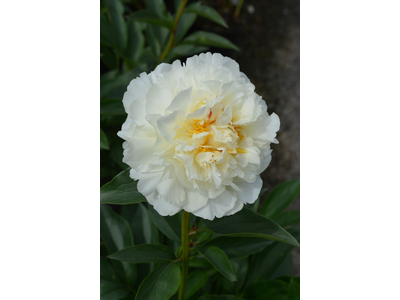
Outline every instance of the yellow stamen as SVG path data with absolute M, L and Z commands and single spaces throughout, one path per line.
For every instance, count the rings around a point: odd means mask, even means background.
M 246 153 L 248 152 L 244 149 L 240 148 L 236 148 L 237 153 Z

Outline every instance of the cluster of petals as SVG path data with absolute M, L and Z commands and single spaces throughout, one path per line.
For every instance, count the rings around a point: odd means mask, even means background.
M 123 104 L 128 116 L 118 135 L 125 140 L 123 161 L 131 167 L 130 177 L 138 181 L 138 189 L 160 215 L 174 215 L 182 209 L 202 218 L 211 220 L 236 213 L 247 203 L 252 203 L 257 199 L 262 186 L 260 173 L 266 169 L 271 160 L 271 143 L 277 143 L 276 134 L 280 125 L 279 117 L 275 114 L 268 115 L 266 102 L 255 92 L 255 87 L 240 70 L 238 64 L 233 60 L 220 54 L 205 53 L 191 57 L 183 65 L 178 59 L 171 64 L 161 64 L 150 74 L 143 73 L 131 81 L 123 98 Z

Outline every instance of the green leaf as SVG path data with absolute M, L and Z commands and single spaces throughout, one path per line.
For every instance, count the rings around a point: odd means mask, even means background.
M 181 242 L 181 216 L 180 214 L 176 214 L 173 216 L 167 217 L 163 217 L 157 212 L 156 212 L 152 206 L 149 206 L 149 213 L 152 220 L 159 230 L 164 234 L 170 239 L 178 243 L 179 245 Z
M 236 258 L 230 260 L 233 269 L 235 273 L 238 280 L 237 282 L 234 282 L 235 286 L 235 294 L 238 294 L 242 289 L 245 283 L 248 270 L 249 266 L 249 258 Z
M 179 20 L 175 35 L 175 40 L 177 43 L 181 41 L 188 31 L 192 26 L 194 23 L 197 17 L 197 15 L 193 13 L 191 13 L 183 12 Z
M 127 287 L 123 284 L 118 282 L 109 281 L 105 280 L 101 280 L 100 283 L 100 299 L 103 300 L 118 300 L 123 298 L 129 294 L 130 290 L 126 288 Z
M 131 227 L 136 244 L 138 245 L 146 243 L 149 244 L 159 244 L 159 234 L 158 230 L 155 225 L 150 218 L 149 213 L 147 207 L 141 203 L 131 205 L 125 205 L 121 207 L 121 215 L 127 220 Z
M 268 245 L 272 243 L 272 240 L 267 240 L 260 238 L 234 237 L 231 237 L 221 236 L 223 237 L 218 237 L 206 243 L 206 246 L 214 246 L 219 248 L 224 251 L 226 255 L 230 258 L 243 258 L 261 251 Z
M 150 11 L 154 13 L 159 17 L 164 17 L 167 15 L 166 8 L 164 1 L 165 0 L 146 0 L 146 6 L 148 9 Z
M 206 260 L 201 257 L 200 259 L 198 258 L 194 258 L 189 260 L 189 267 L 192 268 L 203 268 L 208 269 L 212 268 L 212 265 Z M 213 268 L 212 270 L 214 270 Z
M 112 47 L 115 46 L 113 29 L 111 24 L 105 13 L 101 12 L 100 13 L 100 40 L 102 44 Z
M 106 245 L 108 253 L 113 253 L 127 247 L 133 246 L 133 238 L 131 230 L 129 224 L 120 216 L 116 213 L 107 205 L 100 205 L 101 210 L 100 211 L 100 235 L 101 239 Z M 112 263 L 116 268 L 121 278 L 126 278 L 126 282 L 131 286 L 134 284 L 137 276 L 136 271 L 136 266 L 131 264 L 121 263 L 116 261 Z
M 231 295 L 204 295 L 197 300 L 244 300 L 243 298 L 239 298 L 235 296 Z
M 284 227 L 297 224 L 300 222 L 300 211 L 298 210 L 292 210 L 290 211 L 286 211 L 279 214 L 274 217 L 273 216 L 274 221 L 278 223 L 280 226 Z
M 189 6 L 185 9 L 185 13 L 186 12 L 194 13 L 200 16 L 208 19 L 226 28 L 228 28 L 228 26 L 225 21 L 222 17 L 216 10 L 211 7 L 203 5 L 202 5 L 198 2 Z
M 139 60 L 143 52 L 145 42 L 143 34 L 139 25 L 133 19 L 129 19 L 127 23 L 128 33 L 128 39 L 127 46 L 125 54 L 125 56 L 129 58 L 132 63 L 137 63 Z
M 129 20 L 134 21 L 151 24 L 159 26 L 162 26 L 169 29 L 172 29 L 173 23 L 170 19 L 162 19 L 154 13 L 148 10 L 138 10 L 140 11 L 134 13 L 129 16 Z
M 270 245 L 266 247 L 263 251 L 258 253 L 251 257 L 248 275 L 246 281 L 246 286 L 250 284 L 255 280 L 260 277 L 263 279 L 272 279 L 286 259 L 286 257 L 291 255 L 291 251 L 295 248 L 293 246 L 283 243 L 274 242 Z M 299 229 L 295 227 L 288 229 L 295 237 Z
M 291 276 L 293 271 L 292 255 L 287 255 L 285 259 L 276 270 L 272 276 L 271 277 L 272 279 L 281 277 L 286 276 Z
M 222 250 L 218 248 L 213 246 L 208 246 L 210 247 L 205 247 L 200 249 L 196 249 L 202 256 L 214 266 L 214 268 L 231 281 L 236 281 L 237 279 L 232 269 L 232 267 L 227 256 L 226 255 Z
M 146 40 L 147 40 L 149 44 L 153 55 L 157 58 L 160 56 L 161 47 L 160 42 L 158 38 L 158 35 L 156 31 L 155 26 L 148 26 L 146 32 Z
M 108 47 L 102 44 L 100 46 L 100 57 L 102 62 L 110 69 L 115 69 L 116 67 L 116 59 L 113 51 Z
M 109 145 L 108 140 L 105 134 L 101 128 L 100 130 L 100 149 L 104 149 L 109 150 Z
M 289 285 L 285 282 L 281 280 L 272 280 L 268 281 L 259 281 L 254 283 L 247 288 L 244 295 L 245 298 L 255 300 L 286 300 L 289 293 Z
M 188 57 L 202 52 L 206 52 L 209 48 L 209 47 L 195 45 L 191 45 L 187 44 L 188 45 L 179 45 L 173 48 L 169 53 L 167 57 L 170 60 L 177 58 Z
M 102 278 L 107 280 L 110 281 L 120 281 L 120 279 L 117 272 L 113 266 L 108 260 L 108 259 L 101 256 L 100 257 L 100 274 Z
M 298 179 L 285 182 L 279 185 L 270 192 L 264 202 L 259 213 L 267 217 L 273 216 L 281 212 L 295 200 L 300 191 L 300 180 Z
M 187 280 L 187 284 L 185 290 L 184 299 L 188 299 L 191 297 L 199 290 L 205 285 L 208 280 L 209 276 L 207 272 L 203 270 L 197 270 L 199 271 L 190 272 Z
M 126 113 L 123 106 L 121 98 L 112 98 L 108 99 L 105 99 L 100 102 L 100 114 L 103 115 L 112 115 L 110 116 L 117 115 L 126 115 Z
M 280 226 L 273 221 L 247 209 L 242 209 L 242 210 L 233 215 L 210 221 L 205 220 L 206 226 L 215 233 L 222 235 L 242 237 L 254 237 L 274 240 L 290 244 L 295 246 L 299 246 L 299 244 L 293 236 Z
M 115 45 L 121 52 L 125 49 L 127 41 L 127 30 L 125 21 L 123 17 L 124 8 L 121 2 L 117 0 L 105 0 L 105 6 L 110 17 L 111 21 L 113 25 L 114 32 L 116 44 Z
M 141 245 L 125 248 L 107 257 L 114 259 L 125 262 L 132 263 L 168 263 L 176 259 L 172 249 L 165 245 L 157 244 L 159 245 L 151 244 L 145 244 Z
M 138 192 L 137 187 L 137 182 L 129 177 L 129 173 L 130 169 L 126 169 L 113 178 L 111 181 L 101 187 L 100 192 L 101 204 L 118 204 L 122 205 L 131 204 L 147 201 L 144 196 Z
M 134 13 L 129 16 L 129 20 L 131 20 L 146 23 L 164 27 L 170 30 L 172 29 L 173 25 L 173 20 L 169 19 L 164 19 L 160 18 L 157 14 L 149 10 L 141 10 L 139 11 Z
M 300 300 L 300 285 L 293 277 L 290 282 L 289 289 L 289 294 L 286 300 Z
M 176 293 L 179 287 L 181 277 L 179 265 L 176 263 L 169 263 L 169 264 L 160 266 L 147 276 L 140 286 L 137 293 L 136 300 L 166 300 Z
M 198 31 L 188 36 L 182 43 L 183 44 L 193 44 L 210 46 L 217 47 L 232 49 L 238 51 L 240 49 L 227 39 L 217 34 L 209 32 L 202 31 Z

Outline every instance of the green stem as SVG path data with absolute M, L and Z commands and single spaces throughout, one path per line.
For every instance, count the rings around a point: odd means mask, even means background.
M 240 0 L 235 10 L 234 15 L 235 18 L 238 18 L 243 4 L 244 0 Z
M 181 283 L 179 288 L 178 299 L 178 300 L 182 300 L 184 299 L 184 295 L 187 279 L 188 274 L 189 254 L 189 225 L 190 213 L 186 212 L 183 209 L 181 234 L 182 234 L 181 238 L 182 250 L 182 262 L 181 279 Z
M 179 8 L 175 18 L 173 26 L 171 32 L 168 42 L 168 43 L 163 53 L 162 53 L 160 57 L 160 61 L 162 61 L 167 55 L 168 54 L 174 40 L 174 39 L 178 24 L 180 18 L 186 5 L 188 0 L 183 0 Z

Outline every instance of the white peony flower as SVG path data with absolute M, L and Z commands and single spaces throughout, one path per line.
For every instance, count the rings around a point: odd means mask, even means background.
M 137 78 L 131 81 L 123 98 L 123 104 L 128 116 L 118 134 L 123 140 L 124 156 L 123 161 L 131 167 L 130 177 L 139 180 L 138 189 L 161 216 L 174 215 L 182 209 L 199 217 L 210 220 L 235 213 L 242 209 L 244 204 L 253 203 L 258 197 L 262 184 L 259 174 L 269 165 L 271 158 L 270 143 L 278 143 L 275 137 L 280 125 L 279 117 L 275 114 L 268 115 L 266 102 L 254 92 L 254 86 L 244 74 L 240 72 L 238 64 L 233 60 L 220 54 L 205 53 L 188 58 L 185 65 L 178 60 L 171 64 L 161 64 L 150 74 L 143 73 Z

